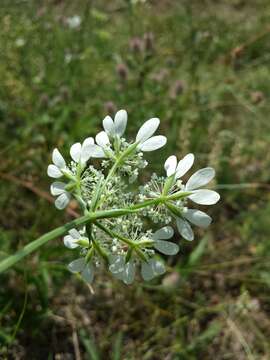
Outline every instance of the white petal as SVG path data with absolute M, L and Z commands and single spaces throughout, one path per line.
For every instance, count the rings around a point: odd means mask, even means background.
M 101 149 L 103 148 L 99 146 L 95 144 L 91 146 L 91 157 L 96 158 L 101 158 L 106 157 L 106 156 L 103 149 Z
M 191 241 L 194 239 L 194 234 L 192 229 L 189 223 L 186 221 L 180 218 L 177 218 L 177 227 L 179 232 L 182 236 L 185 239 Z
M 191 168 L 194 162 L 194 156 L 192 153 L 188 153 L 182 160 L 180 160 L 177 166 L 176 173 L 176 179 L 178 179 L 185 175 L 187 171 Z
M 153 238 L 154 240 L 163 239 L 169 239 L 174 235 L 174 231 L 172 227 L 171 226 L 167 226 L 158 230 L 153 234 Z
M 156 136 L 152 137 L 141 144 L 139 147 L 141 151 L 146 151 L 144 152 L 152 151 L 156 150 L 162 147 L 166 144 L 167 140 L 167 139 L 165 136 L 159 135 L 160 136 Z
M 166 255 L 173 255 L 177 254 L 179 250 L 179 246 L 176 244 L 172 242 L 168 241 L 160 240 L 156 240 L 154 244 L 154 248 L 162 253 Z
M 203 186 L 207 184 L 213 179 L 215 175 L 215 171 L 213 168 L 209 167 L 207 167 L 199 170 L 192 175 L 188 181 L 186 185 L 186 190 L 191 190 L 196 189 Z
M 109 137 L 108 136 L 106 132 L 104 131 L 99 132 L 96 136 L 96 142 L 99 146 L 104 147 L 108 146 L 110 143 Z
M 210 216 L 203 212 L 199 210 L 193 209 L 188 209 L 183 211 L 183 216 L 189 221 L 193 224 L 200 227 L 205 228 L 206 228 L 211 224 L 212 220 L 212 219 Z
M 81 274 L 83 279 L 90 284 L 92 283 L 94 276 L 94 269 L 92 265 L 90 264 L 88 264 L 84 269 Z
M 59 178 L 63 175 L 61 171 L 58 168 L 58 167 L 52 164 L 50 164 L 47 169 L 47 173 L 49 177 L 55 178 Z
M 94 139 L 92 137 L 88 137 L 90 138 L 85 139 L 82 145 L 81 152 L 81 161 L 84 163 L 88 161 L 91 156 L 92 152 L 93 144 L 94 146 Z
M 113 255 L 110 260 L 111 264 L 109 267 L 109 269 L 113 274 L 117 274 L 118 273 L 123 272 L 123 271 L 125 267 L 125 260 L 124 256 L 118 255 Z
M 58 197 L 57 198 L 55 201 L 55 205 L 57 209 L 61 210 L 65 208 L 68 204 L 70 200 L 70 194 L 66 192 L 64 193 L 63 193 Z
M 151 265 L 146 262 L 143 262 L 142 265 L 141 270 L 141 274 L 144 280 L 147 281 L 152 280 L 155 276 L 155 274 Z
M 72 239 L 77 239 L 77 240 L 81 238 L 82 237 L 78 230 L 74 228 L 70 230 L 69 229 L 69 234 L 74 238 Z
M 151 265 L 156 276 L 164 274 L 166 271 L 166 269 L 162 261 L 156 259 L 152 259 L 150 260 L 151 264 Z
M 80 143 L 76 143 L 72 145 L 70 149 L 70 154 L 73 160 L 78 163 L 80 161 L 81 153 L 81 145 Z
M 79 246 L 76 242 L 72 236 L 68 235 L 66 235 L 63 240 L 65 246 L 70 249 L 73 249 Z
M 66 184 L 62 182 L 55 182 L 51 184 L 50 191 L 53 196 L 56 196 L 61 194 L 65 192 L 65 188 Z
M 60 168 L 60 169 L 65 167 L 66 163 L 63 157 L 57 148 L 56 147 L 53 151 L 52 156 L 52 160 L 55 165 L 59 168 Z
M 77 259 L 71 262 L 68 266 L 68 268 L 71 272 L 75 273 L 83 271 L 83 269 L 84 269 L 86 265 L 85 260 L 84 258 L 80 258 L 78 259 Z
M 136 138 L 136 142 L 143 142 L 150 138 L 155 132 L 157 129 L 160 123 L 160 120 L 157 118 L 151 118 L 142 125 L 137 134 Z
M 176 170 L 177 163 L 177 159 L 175 155 L 171 155 L 166 161 L 164 165 L 164 168 L 166 172 L 168 177 L 174 174 Z
M 211 205 L 215 204 L 219 201 L 220 197 L 220 195 L 216 192 L 212 190 L 204 189 L 202 189 L 198 190 L 194 190 L 192 194 L 187 197 L 196 203 L 203 205 Z
M 114 124 L 115 134 L 119 135 L 121 137 L 125 131 L 127 123 L 127 113 L 125 110 L 121 110 L 117 112 L 114 119 Z
M 123 279 L 124 283 L 128 285 L 132 283 L 134 281 L 135 275 L 135 265 L 133 261 L 131 260 L 125 265 L 123 273 Z
M 110 116 L 106 116 L 103 121 L 103 127 L 105 131 L 108 135 L 114 135 L 115 131 L 114 133 L 114 123 L 111 117 Z

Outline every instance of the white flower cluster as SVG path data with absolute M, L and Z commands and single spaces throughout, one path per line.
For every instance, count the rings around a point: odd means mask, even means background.
M 194 160 L 194 154 L 188 154 L 178 162 L 176 156 L 172 155 L 165 162 L 166 177 L 152 176 L 150 182 L 140 187 L 138 193 L 129 184 L 137 178 L 139 171 L 148 164 L 143 158 L 143 153 L 160 149 L 168 142 L 165 136 L 155 135 L 160 123 L 159 118 L 152 118 L 144 123 L 139 130 L 134 142 L 129 142 L 123 137 L 127 124 L 127 111 L 119 110 L 113 119 L 107 115 L 103 121 L 103 131 L 99 132 L 95 138 L 89 137 L 82 142 L 73 144 L 70 149 L 71 162 L 67 164 L 57 148 L 53 150 L 52 163 L 48 167 L 48 175 L 53 178 L 60 178 L 64 180 L 54 182 L 51 186 L 51 195 L 56 196 L 55 205 L 58 209 L 65 209 L 72 197 L 78 201 L 83 215 L 89 215 L 89 220 L 82 229 L 71 229 L 64 239 L 65 246 L 77 252 L 79 257 L 68 265 L 69 271 L 80 274 L 84 280 L 91 283 L 94 277 L 94 269 L 101 264 L 106 265 L 112 274 L 126 284 L 131 284 L 135 277 L 137 265 L 139 266 L 142 278 L 147 281 L 165 272 L 165 266 L 161 255 L 176 255 L 180 247 L 175 243 L 168 240 L 174 237 L 174 229 L 167 225 L 174 219 L 179 232 L 184 239 L 193 241 L 194 235 L 190 223 L 205 228 L 212 222 L 210 216 L 200 210 L 187 208 L 189 200 L 201 205 L 213 205 L 219 200 L 219 195 L 215 191 L 201 188 L 212 180 L 215 175 L 214 169 L 208 167 L 195 172 L 184 185 L 181 179 L 192 167 Z M 153 220 L 156 231 L 152 229 L 145 230 L 145 216 Z M 88 163 L 93 158 L 102 159 L 98 168 Z

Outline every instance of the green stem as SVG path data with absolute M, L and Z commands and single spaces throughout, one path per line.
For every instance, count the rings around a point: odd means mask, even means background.
M 113 238 L 117 238 L 128 245 L 132 247 L 134 247 L 134 245 L 133 241 L 111 230 L 107 228 L 100 223 L 96 221 L 95 220 L 94 224 L 103 231 L 109 235 L 109 236 Z

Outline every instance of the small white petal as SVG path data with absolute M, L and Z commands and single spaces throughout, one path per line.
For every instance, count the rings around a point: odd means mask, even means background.
M 133 261 L 131 260 L 125 265 L 123 273 L 123 279 L 124 283 L 128 285 L 132 283 L 134 281 L 135 275 L 135 265 Z
M 174 231 L 172 227 L 170 226 L 166 226 L 156 231 L 153 235 L 153 239 L 156 240 L 161 239 L 166 240 L 164 239 L 169 239 L 174 235 Z
M 81 235 L 77 229 L 73 228 L 74 229 L 69 230 L 69 234 L 74 238 L 72 239 L 77 239 L 77 240 L 81 238 Z
M 49 177 L 55 178 L 59 178 L 63 175 L 61 171 L 60 171 L 58 167 L 52 164 L 50 164 L 47 169 L 47 173 Z
M 57 209 L 61 210 L 65 208 L 68 204 L 70 200 L 70 196 L 71 197 L 69 193 L 65 192 L 66 193 L 63 193 L 58 197 L 57 198 L 55 201 L 55 205 Z
M 151 118 L 142 125 L 137 134 L 136 138 L 136 142 L 143 142 L 150 138 L 155 132 L 157 129 L 160 123 L 160 120 L 157 118 Z
M 83 269 L 84 269 L 86 265 L 85 260 L 84 258 L 81 258 L 77 259 L 73 261 L 69 264 L 68 263 L 68 268 L 71 272 L 76 273 L 83 271 Z
M 154 244 L 155 249 L 166 255 L 173 255 L 177 254 L 179 250 L 179 246 L 176 244 L 172 242 L 168 241 L 160 240 L 156 240 Z
M 92 265 L 90 264 L 86 265 L 86 266 L 82 272 L 82 277 L 87 283 L 91 284 L 93 280 L 94 276 L 94 270 Z
M 203 212 L 199 210 L 193 209 L 188 209 L 183 211 L 183 216 L 189 221 L 193 224 L 200 227 L 205 228 L 206 228 L 211 224 L 212 220 L 212 219 L 210 216 Z
M 72 236 L 68 235 L 66 235 L 63 240 L 65 246 L 70 249 L 73 249 L 79 246 L 76 242 Z
M 192 175 L 188 181 L 186 185 L 186 190 L 191 190 L 196 189 L 203 186 L 207 184 L 213 179 L 215 175 L 215 171 L 213 168 L 209 167 L 207 167 L 199 170 Z
M 63 157 L 57 148 L 56 147 L 53 151 L 52 156 L 52 160 L 55 165 L 59 168 L 60 168 L 60 169 L 65 167 L 66 163 Z
M 78 163 L 80 161 L 81 155 L 81 145 L 80 143 L 76 143 L 72 145 L 70 149 L 70 154 L 73 160 Z
M 109 137 L 108 136 L 106 132 L 104 131 L 99 132 L 96 136 L 96 142 L 99 146 L 104 147 L 108 146 L 110 143 Z
M 178 179 L 185 175 L 187 172 L 192 166 L 194 162 L 194 155 L 191 153 L 189 153 L 181 160 L 179 162 L 176 169 L 176 179 Z
M 168 177 L 172 175 L 176 172 L 177 160 L 176 156 L 175 155 L 171 155 L 166 161 L 164 165 L 164 168 Z
M 125 110 L 121 110 L 117 112 L 114 119 L 114 124 L 115 134 L 119 135 L 121 137 L 124 133 L 126 128 L 127 122 L 127 113 Z
M 141 273 L 144 280 L 148 281 L 152 279 L 156 276 L 162 275 L 166 270 L 164 264 L 159 260 L 153 259 L 151 259 L 147 262 L 142 263 Z
M 168 139 L 164 136 L 161 135 L 157 136 L 152 137 L 141 144 L 139 147 L 140 150 L 145 152 L 152 151 L 156 150 L 162 147 L 166 144 L 167 140 Z
M 156 276 L 164 274 L 166 271 L 166 269 L 163 262 L 159 260 L 155 259 L 151 259 L 151 261 L 150 259 L 151 265 Z
M 177 227 L 179 232 L 182 236 L 185 239 L 191 241 L 194 239 L 194 234 L 192 229 L 189 223 L 186 221 L 180 218 L 177 218 Z
M 103 149 L 101 149 L 103 148 L 99 146 L 95 144 L 91 146 L 91 157 L 96 158 L 101 158 L 106 157 L 106 156 Z
M 220 197 L 220 195 L 216 192 L 212 190 L 205 189 L 201 189 L 197 190 L 194 190 L 192 194 L 187 197 L 196 203 L 203 205 L 211 205 L 215 204 L 219 201 Z
M 85 139 L 82 145 L 81 152 L 81 161 L 84 163 L 86 163 L 89 159 L 91 156 L 92 150 L 94 143 L 94 139 L 92 137 L 88 137 L 90 138 Z
M 53 196 L 57 196 L 65 192 L 65 188 L 66 184 L 62 182 L 55 182 L 51 184 L 50 191 Z
M 113 135 L 115 134 L 114 127 L 114 123 L 111 117 L 110 116 L 106 116 L 103 121 L 103 127 L 105 131 L 108 135 Z

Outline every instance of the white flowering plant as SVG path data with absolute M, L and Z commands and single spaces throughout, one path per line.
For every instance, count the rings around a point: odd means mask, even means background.
M 194 161 L 194 154 L 188 154 L 179 161 L 173 154 L 164 163 L 165 175 L 160 176 L 153 174 L 148 182 L 136 188 L 133 184 L 141 171 L 148 165 L 143 153 L 154 151 L 163 147 L 167 141 L 165 136 L 155 135 L 160 123 L 159 118 L 152 118 L 144 123 L 137 133 L 135 141 L 129 142 L 124 136 L 127 124 L 127 111 L 119 110 L 113 119 L 107 115 L 103 121 L 103 131 L 99 132 L 95 138 L 89 137 L 82 142 L 73 144 L 70 149 L 71 161 L 67 162 L 57 148 L 53 150 L 52 161 L 47 170 L 48 176 L 55 179 L 50 188 L 51 194 L 56 197 L 55 202 L 56 209 L 62 210 L 67 207 L 71 199 L 75 199 L 80 206 L 81 217 L 44 235 L 26 246 L 16 254 L 0 262 L 0 272 L 4 271 L 22 258 L 53 238 L 64 235 L 63 241 L 65 246 L 76 254 L 68 267 L 71 272 L 80 274 L 86 282 L 92 283 L 95 271 L 101 266 L 106 266 L 112 275 L 126 284 L 130 284 L 134 281 L 137 269 L 140 269 L 141 276 L 146 282 L 166 272 L 163 255 L 171 256 L 178 253 L 179 245 L 173 241 L 174 233 L 173 225 L 175 224 L 179 234 L 174 238 L 178 240 L 179 236 L 189 241 L 195 239 L 191 224 L 204 228 L 208 227 L 212 221 L 211 217 L 202 211 L 188 207 L 193 203 L 201 205 L 213 205 L 221 198 L 217 192 L 203 188 L 215 177 L 214 168 L 208 167 L 196 171 L 184 185 L 182 178 L 192 168 Z

